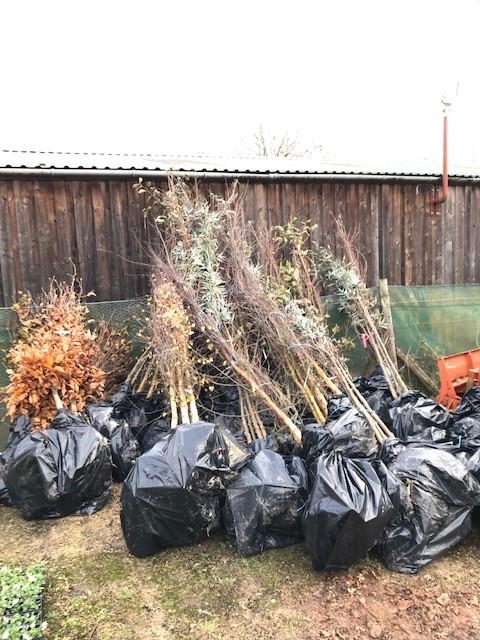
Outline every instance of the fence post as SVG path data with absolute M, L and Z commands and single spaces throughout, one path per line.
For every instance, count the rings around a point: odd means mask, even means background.
M 382 311 L 387 327 L 386 331 L 387 335 L 386 346 L 390 357 L 393 363 L 397 366 L 397 357 L 395 343 L 395 336 L 394 334 L 388 285 L 387 279 L 379 279 L 379 295 Z

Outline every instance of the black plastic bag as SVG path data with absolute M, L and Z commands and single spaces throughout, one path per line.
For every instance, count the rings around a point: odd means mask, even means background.
M 386 379 L 378 367 L 373 374 L 369 378 L 364 377 L 356 378 L 354 381 L 357 388 L 370 406 L 388 427 L 391 427 L 390 406 L 393 399 Z
M 392 421 L 390 413 L 390 407 L 392 399 L 391 395 L 381 391 L 377 391 L 365 394 L 364 396 L 371 409 L 377 414 L 387 427 L 392 427 Z
M 391 398 L 391 395 L 388 383 L 380 368 L 381 367 L 376 367 L 372 374 L 367 377 L 358 377 L 353 380 L 355 385 L 362 395 L 377 392 L 381 392 Z
M 406 485 L 392 473 L 385 463 L 379 458 L 377 458 L 371 461 L 373 466 L 393 505 L 393 510 L 389 522 L 392 522 L 402 507 L 405 502 L 408 490 Z
M 268 449 L 276 452 L 285 457 L 298 456 L 302 457 L 303 450 L 302 446 L 297 443 L 290 434 L 277 434 L 273 435 L 269 435 L 265 438 L 259 438 L 255 439 L 250 443 L 245 445 L 246 449 L 255 454 L 261 450 Z
M 455 457 L 460 461 L 474 478 L 480 483 L 480 449 L 478 449 L 473 453 L 463 451 L 459 451 L 454 453 Z
M 11 456 L 18 443 L 31 432 L 32 425 L 30 419 L 27 415 L 21 415 L 16 418 L 10 427 L 9 434 L 4 452 L 0 455 L 0 459 L 5 463 Z
M 232 433 L 239 434 L 243 432 L 241 414 L 240 401 L 237 387 L 228 383 L 225 378 L 224 384 L 220 383 L 211 391 L 204 389 L 201 391 L 198 403 L 202 414 L 209 421 L 227 429 Z
M 111 435 L 110 442 L 113 469 L 112 470 L 113 479 L 119 482 L 123 482 L 130 472 L 136 460 L 141 453 L 141 448 L 137 439 L 132 433 L 129 425 L 125 420 L 121 420 L 116 424 L 118 425 Z
M 124 382 L 118 389 L 114 395 L 109 398 L 108 402 L 111 406 L 118 407 L 122 406 L 126 402 L 128 402 L 128 398 L 132 393 L 132 384 L 128 382 Z
M 74 514 L 88 515 L 98 510 L 106 503 L 112 484 L 111 473 L 111 458 L 108 443 L 94 428 L 84 423 L 77 417 L 63 410 L 59 410 L 53 421 L 51 429 L 30 433 L 18 443 L 11 457 L 4 465 L 4 479 L 13 504 L 26 520 L 58 517 Z
M 301 520 L 301 513 L 308 494 L 308 477 L 303 461 L 297 456 L 284 458 L 274 451 L 265 448 L 259 451 L 255 456 L 241 471 L 238 478 L 228 487 L 223 512 L 224 523 L 228 532 L 235 537 L 237 550 L 244 556 L 251 556 L 272 548 L 284 547 L 303 539 Z
M 191 544 L 203 539 L 220 526 L 220 498 L 224 496 L 226 487 L 237 478 L 239 471 L 248 460 L 251 454 L 235 441 L 234 437 L 225 429 L 209 423 L 200 422 L 190 425 L 181 425 L 140 457 L 123 485 L 121 496 L 121 523 L 127 546 L 131 553 L 139 557 L 146 557 L 168 547 Z
M 408 446 L 399 452 L 389 471 L 404 483 L 408 490 L 404 495 L 401 507 L 396 517 L 385 530 L 379 546 L 384 560 L 390 569 L 404 573 L 415 573 L 422 567 L 455 545 L 468 535 L 471 529 L 471 512 L 473 507 L 480 504 L 480 485 L 467 470 L 461 462 L 448 452 L 431 447 L 414 447 Z
M 113 418 L 114 411 L 114 407 L 110 405 L 87 405 L 85 408 L 85 414 L 89 420 L 92 426 L 108 439 L 110 438 L 117 425 Z
M 328 401 L 327 406 L 327 414 L 328 418 L 333 420 L 339 418 L 346 411 L 352 409 L 352 405 L 350 400 L 347 396 L 343 395 L 339 395 L 335 396 L 331 396 Z
M 461 399 L 461 400 L 455 411 L 454 416 L 454 420 L 456 420 L 472 414 L 480 414 L 480 387 L 473 387 L 466 392 Z
M 12 502 L 11 500 L 2 475 L 2 465 L 0 465 L 0 505 L 8 506 L 12 506 Z
M 108 440 L 110 444 L 113 468 L 112 472 L 114 480 L 120 482 L 124 481 L 141 452 L 141 447 L 137 439 L 133 434 L 129 424 L 125 419 L 117 419 L 113 417 L 115 414 L 115 407 L 107 405 L 88 405 L 85 411 L 91 422 L 92 426 Z
M 139 404 L 138 406 L 129 404 L 115 409 L 113 416 L 118 419 L 123 419 L 127 421 L 131 428 L 132 432 L 136 436 L 142 433 L 148 424 L 147 416 L 144 408 Z M 157 418 L 154 418 L 153 422 Z
M 226 429 L 231 433 L 237 435 L 243 433 L 242 421 L 240 413 L 235 413 L 236 409 L 227 407 L 224 409 L 225 413 L 221 413 L 216 411 L 204 414 L 207 418 L 216 424 Z
M 448 449 L 458 447 L 457 440 L 453 443 L 447 430 L 432 426 L 426 428 L 417 436 L 412 436 L 407 439 L 408 443 L 413 442 L 419 442 L 428 443 L 443 448 L 442 445 L 449 445 Z
M 85 411 L 93 426 L 110 441 L 113 466 L 113 478 L 117 481 L 124 481 L 138 456 L 149 449 L 157 442 L 162 439 L 170 429 L 170 423 L 165 419 L 166 407 L 163 397 L 157 394 L 150 397 L 146 393 L 133 394 L 130 383 L 125 383 L 108 401 L 100 405 L 88 405 Z
M 336 452 L 348 457 L 369 457 L 378 451 L 378 443 L 372 428 L 355 408 L 351 408 L 346 411 L 337 419 L 326 423 L 325 428 L 331 435 L 333 439 L 333 447 Z
M 480 411 L 476 411 L 466 415 L 464 411 L 462 417 L 455 419 L 450 429 L 450 435 L 456 438 L 459 448 L 472 452 L 473 452 L 480 448 Z
M 274 452 L 279 453 L 279 446 L 277 440 L 274 436 L 267 436 L 267 438 L 257 438 L 253 440 L 244 447 L 254 455 L 260 452 L 265 450 L 269 450 Z
M 164 417 L 170 410 L 162 396 L 155 394 L 150 397 L 145 393 L 127 393 L 123 394 L 119 391 L 110 401 L 109 403 L 114 409 L 112 417 L 117 420 L 125 420 L 128 424 L 133 435 L 141 442 L 142 438 L 149 426 L 159 419 Z M 114 398 L 118 395 L 119 400 L 114 404 Z
M 442 430 L 448 430 L 452 421 L 451 415 L 446 408 L 438 404 L 421 393 L 416 391 L 410 391 L 403 394 L 391 402 L 390 414 L 392 421 L 392 430 L 397 437 L 403 440 L 413 437 L 423 439 L 421 434 L 425 430 L 432 427 Z
M 0 504 L 7 506 L 12 506 L 12 502 L 5 484 L 4 477 L 4 468 L 6 463 L 13 455 L 16 447 L 23 438 L 30 433 L 32 425 L 28 416 L 22 415 L 17 417 L 11 425 L 10 430 L 5 449 L 0 455 Z
M 302 456 L 308 469 L 313 462 L 322 454 L 332 452 L 334 448 L 334 439 L 331 433 L 323 425 L 315 424 L 309 424 L 311 425 L 306 425 L 302 431 Z
M 320 454 L 335 451 L 347 457 L 370 457 L 378 451 L 378 444 L 372 428 L 354 407 L 335 413 L 340 416 L 333 420 L 329 420 L 324 426 L 315 424 L 307 425 L 302 432 L 302 454 L 308 467 Z
M 159 418 L 151 424 L 146 426 L 139 438 L 139 443 L 141 448 L 141 452 L 144 453 L 153 447 L 158 442 L 164 439 L 171 431 L 171 419 Z
M 399 453 L 405 449 L 406 444 L 398 438 L 391 437 L 386 439 L 380 444 L 378 454 L 378 458 L 382 460 L 385 465 L 389 466 L 394 463 Z
M 334 452 L 326 455 L 321 455 L 310 469 L 315 475 L 309 499 L 301 521 L 314 570 L 331 570 L 346 569 L 362 559 L 376 543 L 385 527 L 394 513 L 394 508 L 386 489 L 370 461 L 363 459 L 355 459 L 344 458 L 339 454 Z

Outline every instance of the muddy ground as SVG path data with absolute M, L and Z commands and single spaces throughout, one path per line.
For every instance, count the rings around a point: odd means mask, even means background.
M 62 640 L 151 640 L 156 639 L 301 640 L 328 638 L 355 640 L 374 638 L 386 640 L 480 639 L 480 528 L 478 523 L 469 539 L 415 576 L 407 576 L 388 571 L 374 553 L 350 571 L 333 574 L 313 573 L 304 543 L 251 558 L 240 558 L 225 533 L 216 535 L 201 545 L 169 550 L 147 559 L 138 559 L 129 555 L 124 543 L 119 521 L 119 490 L 117 486 L 107 506 L 94 516 L 35 522 L 22 521 L 15 510 L 0 506 L 1 562 L 20 566 L 41 561 L 46 567 L 45 615 L 48 625 L 47 638 Z

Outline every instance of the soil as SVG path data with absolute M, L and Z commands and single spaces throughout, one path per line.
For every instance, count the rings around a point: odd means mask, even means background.
M 413 576 L 393 573 L 373 554 L 349 571 L 331 574 L 313 572 L 304 544 L 268 552 L 252 558 L 239 557 L 226 534 L 219 534 L 199 545 L 169 550 L 147 559 L 137 559 L 127 553 L 119 521 L 119 502 L 120 486 L 116 486 L 107 507 L 90 517 L 74 517 L 38 522 L 24 522 L 15 510 L 0 506 L 1 562 L 16 565 L 44 563 L 47 576 L 45 596 L 45 618 L 48 624 L 46 639 L 71 640 L 171 640 L 176 639 L 285 640 L 347 639 L 412 640 L 440 639 L 463 640 L 480 638 L 480 530 L 477 526 L 466 541 Z

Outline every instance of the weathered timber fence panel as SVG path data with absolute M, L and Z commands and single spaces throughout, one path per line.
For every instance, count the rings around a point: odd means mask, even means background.
M 335 217 L 341 218 L 348 230 L 358 232 L 358 246 L 365 259 L 369 284 L 375 284 L 379 277 L 387 277 L 390 283 L 398 285 L 463 284 L 480 283 L 480 186 L 473 183 L 451 185 L 447 202 L 434 217 L 430 212 L 430 184 L 412 182 L 338 181 L 326 180 L 298 181 L 291 179 L 261 180 L 257 179 L 239 185 L 248 217 L 254 221 L 263 218 L 269 226 L 282 224 L 294 217 L 315 223 L 314 240 L 330 246 L 336 253 L 341 252 L 335 233 Z M 100 171 L 97 179 L 0 179 L 0 306 L 11 306 L 17 291 L 28 290 L 35 294 L 47 287 L 50 278 L 66 279 L 75 271 L 82 279 L 84 292 L 94 290 L 99 300 L 127 299 L 144 295 L 148 285 L 148 247 L 154 240 L 155 234 L 149 222 L 142 214 L 145 196 L 136 194 L 132 180 L 102 177 Z M 203 190 L 224 196 L 233 185 L 224 181 L 205 180 L 200 184 Z M 167 181 L 157 180 L 158 186 L 165 186 Z

